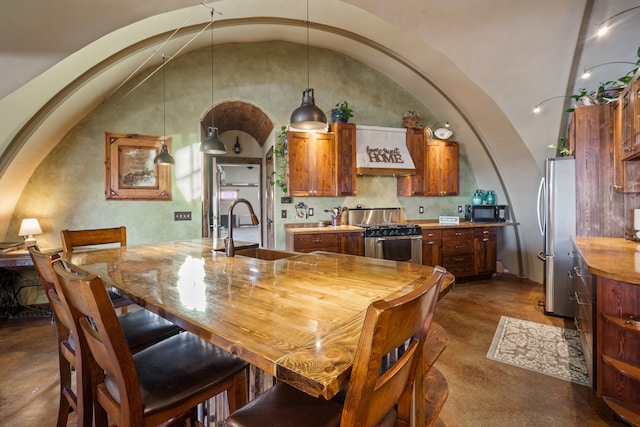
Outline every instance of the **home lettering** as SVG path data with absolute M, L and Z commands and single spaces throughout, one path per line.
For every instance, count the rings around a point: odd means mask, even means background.
M 394 164 L 404 163 L 402 156 L 398 148 L 391 149 L 383 148 L 371 148 L 367 145 L 366 149 L 369 157 L 369 161 L 373 163 L 396 163 Z

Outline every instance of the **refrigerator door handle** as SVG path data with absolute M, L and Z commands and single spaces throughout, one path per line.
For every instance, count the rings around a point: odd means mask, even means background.
M 544 229 L 546 225 L 544 222 L 544 214 L 542 211 L 544 208 L 544 195 L 545 177 L 542 177 L 539 186 L 538 190 L 537 203 L 537 216 L 539 229 L 542 236 L 544 236 Z

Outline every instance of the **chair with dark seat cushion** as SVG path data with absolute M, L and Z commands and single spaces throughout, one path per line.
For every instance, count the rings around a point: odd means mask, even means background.
M 64 254 L 66 259 L 78 248 L 85 250 L 91 248 L 101 247 L 105 245 L 113 245 L 127 246 L 126 230 L 125 226 L 108 228 L 72 230 L 67 229 L 61 230 L 61 241 Z M 121 313 L 126 313 L 132 302 L 112 291 L 108 291 L 113 305 L 121 310 Z
M 66 426 L 70 409 L 76 410 L 78 426 L 91 424 L 92 414 L 88 372 L 82 371 L 80 360 L 82 356 L 81 349 L 76 346 L 73 337 L 77 332 L 71 313 L 67 307 L 62 296 L 57 293 L 54 284 L 57 279 L 51 263 L 60 258 L 57 252 L 43 253 L 35 247 L 30 247 L 29 251 L 44 291 L 48 299 L 54 314 L 58 340 L 60 383 L 60 397 L 57 427 Z M 144 309 L 142 309 L 117 316 L 131 350 L 135 353 L 151 345 L 176 334 L 182 330 L 178 326 Z M 72 370 L 76 370 L 75 381 L 75 388 L 72 375 Z
M 110 304 L 104 283 L 99 277 L 77 271 L 68 262 L 66 267 L 60 262 L 54 262 L 53 266 L 58 279 L 56 284 L 67 302 L 80 335 L 79 339 L 83 352 L 91 355 L 86 358 L 91 375 L 91 389 L 96 427 L 114 424 L 120 426 L 156 425 L 190 412 L 197 405 L 222 392 L 227 392 L 230 411 L 235 411 L 247 402 L 247 363 L 227 352 L 188 332 L 181 333 L 151 346 L 133 355 L 128 347 L 114 309 Z
M 389 426 L 410 425 L 414 378 L 417 372 L 422 372 L 422 368 L 417 365 L 423 361 L 421 356 L 445 273 L 444 268 L 436 267 L 432 276 L 425 278 L 417 288 L 405 295 L 388 301 L 382 300 L 375 301 L 368 307 L 354 358 L 353 368 L 343 405 L 336 399 L 330 401 L 308 395 L 283 382 L 277 384 L 227 418 L 226 427 L 274 427 L 303 426 L 308 427 L 349 426 Z M 383 358 L 400 346 L 405 347 L 404 351 L 388 369 L 381 369 Z

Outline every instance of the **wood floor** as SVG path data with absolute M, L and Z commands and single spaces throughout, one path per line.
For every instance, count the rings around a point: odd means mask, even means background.
M 572 328 L 570 320 L 545 315 L 538 303 L 543 298 L 542 285 L 509 276 L 504 276 L 489 280 L 456 285 L 455 289 L 439 302 L 435 318 L 449 333 L 449 344 L 436 363 L 437 368 L 443 373 L 449 383 L 449 396 L 440 415 L 441 420 L 449 427 L 542 426 L 625 426 L 614 420 L 611 412 L 590 388 L 487 359 L 486 355 L 501 315 Z M 0 426 L 55 426 L 57 410 L 57 361 L 55 329 L 48 319 L 0 320 Z

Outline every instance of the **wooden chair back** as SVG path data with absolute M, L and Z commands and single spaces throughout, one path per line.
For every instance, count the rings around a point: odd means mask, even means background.
M 75 248 L 108 244 L 118 244 L 122 246 L 126 246 L 126 226 L 120 226 L 120 227 L 96 229 L 76 230 L 61 230 L 61 238 L 64 253 L 72 253 Z
M 341 426 L 375 426 L 397 405 L 398 421 L 410 423 L 414 379 L 417 371 L 422 369 L 417 365 L 422 363 L 422 353 L 427 334 L 432 321 L 439 293 L 446 271 L 440 267 L 436 267 L 432 276 L 425 279 L 421 285 L 408 294 L 388 301 L 380 300 L 371 304 L 367 310 L 360 338 L 354 359 L 354 363 L 342 413 Z M 382 359 L 397 348 L 406 344 L 405 352 L 398 357 L 396 362 L 381 374 Z
M 106 419 L 107 414 L 118 425 L 143 425 L 142 398 L 132 355 L 103 281 L 95 275 L 83 275 L 66 269 L 60 262 L 53 265 L 61 289 L 69 304 L 75 322 L 81 331 L 90 354 L 89 360 L 93 399 L 98 402 L 94 407 L 96 425 L 100 426 Z
M 59 360 L 60 384 L 60 397 L 57 427 L 66 426 L 70 407 L 76 411 L 78 426 L 91 425 L 92 415 L 92 403 L 89 382 L 89 376 L 85 369 L 86 363 L 82 363 L 82 358 L 85 357 L 79 344 L 78 331 L 72 315 L 63 294 L 61 293 L 53 265 L 60 262 L 60 257 L 58 253 L 45 253 L 32 246 L 29 251 L 39 278 L 54 314 L 57 333 Z M 76 371 L 74 388 L 73 383 L 72 371 Z

